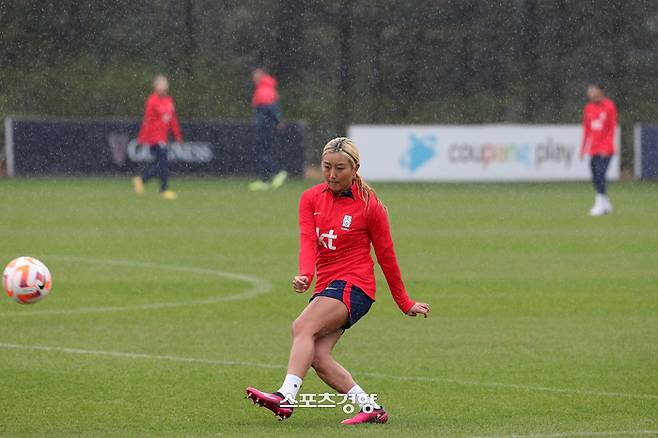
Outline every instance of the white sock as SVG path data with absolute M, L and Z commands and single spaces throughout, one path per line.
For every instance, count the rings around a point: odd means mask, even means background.
M 298 392 L 301 387 L 302 383 L 302 379 L 297 376 L 291 374 L 287 374 L 281 387 L 281 388 L 277 391 L 290 399 L 295 400 Z
M 371 409 L 369 408 L 379 409 L 382 407 L 368 394 L 357 384 L 348 391 L 347 395 L 354 395 L 355 400 L 358 405 L 364 410 Z

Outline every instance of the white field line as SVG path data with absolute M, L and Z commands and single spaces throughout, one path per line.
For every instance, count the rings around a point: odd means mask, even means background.
M 495 388 L 499 388 L 516 389 L 526 391 L 545 392 L 567 394 L 584 395 L 610 397 L 619 397 L 641 399 L 658 400 L 658 395 L 650 394 L 625 393 L 619 392 L 582 390 L 576 389 L 547 387 L 543 386 L 526 385 L 509 383 L 489 382 L 466 380 L 434 377 L 428 376 L 401 376 L 385 374 L 374 372 L 359 372 L 358 374 L 376 378 L 401 380 L 402 381 L 413 381 L 442 383 L 446 383 L 467 386 L 477 386 Z
M 70 309 L 32 310 L 4 314 L 3 316 L 23 316 L 58 315 L 116 312 L 136 310 L 148 310 L 212 304 L 221 302 L 245 300 L 271 291 L 271 285 L 258 277 L 212 269 L 181 266 L 139 261 L 108 259 L 68 256 L 48 256 L 43 258 L 49 259 L 101 265 L 122 266 L 134 268 L 157 269 L 176 272 L 193 273 L 231 279 L 248 283 L 252 286 L 240 293 L 232 295 L 211 297 L 206 299 L 172 302 L 150 303 L 122 306 L 96 307 L 87 307 Z
M 354 371 L 353 374 L 387 380 L 426 382 L 460 385 L 521 390 L 531 392 L 544 392 L 585 396 L 611 397 L 635 399 L 658 400 L 658 395 L 652 394 L 625 393 L 619 392 L 585 390 L 514 384 L 491 382 L 474 381 L 425 376 L 402 376 L 372 372 L 366 372 Z M 285 365 L 256 362 L 194 358 L 168 355 L 154 355 L 143 353 L 119 352 L 50 346 L 20 344 L 0 343 L 0 348 L 7 349 L 34 350 L 96 356 L 105 356 L 119 358 L 154 360 L 228 366 L 241 366 L 257 368 L 280 369 L 286 369 Z
M 203 364 L 229 366 L 240 366 L 275 369 L 285 369 L 286 367 L 282 365 L 271 364 L 243 361 L 221 360 L 194 358 L 166 355 L 154 355 L 143 353 L 119 352 L 73 348 L 33 345 L 16 344 L 0 343 L 0 348 L 9 349 L 34 350 L 39 351 L 56 352 L 72 354 L 95 356 L 105 356 L 117 358 L 134 359 L 140 359 Z
M 607 431 L 589 432 L 585 431 L 563 432 L 559 432 L 548 434 L 541 434 L 519 435 L 514 434 L 510 435 L 475 436 L 471 438 L 558 438 L 581 437 L 597 437 L 620 436 L 658 436 L 658 430 L 628 430 L 626 431 Z

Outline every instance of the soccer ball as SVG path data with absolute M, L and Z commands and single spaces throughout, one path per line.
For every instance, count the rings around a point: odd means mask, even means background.
M 32 304 L 37 302 L 44 298 L 51 291 L 52 281 L 51 275 L 47 267 L 40 261 L 32 257 L 20 257 L 11 261 L 6 267 L 3 273 L 3 287 L 9 297 L 20 304 Z

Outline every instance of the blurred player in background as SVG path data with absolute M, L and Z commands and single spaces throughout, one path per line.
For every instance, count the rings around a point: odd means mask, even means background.
M 332 140 L 323 148 L 322 166 L 325 182 L 307 190 L 302 194 L 299 207 L 300 246 L 298 275 L 293 278 L 292 287 L 298 293 L 306 292 L 317 275 L 314 291 L 309 303 L 292 325 L 293 339 L 286 376 L 280 389 L 273 393 L 266 393 L 252 387 L 245 389 L 249 398 L 270 410 L 283 420 L 294 413 L 289 404 L 295 400 L 308 368 L 313 367 L 320 378 L 339 393 L 351 396 L 362 409 L 357 415 L 342 422 L 344 424 L 387 423 L 388 413 L 356 383 L 350 373 L 331 356 L 332 350 L 345 331 L 351 327 L 368 312 L 375 299 L 375 281 L 371 251 L 372 246 L 393 297 L 400 310 L 408 316 L 429 315 L 429 305 L 411 300 L 405 288 L 397 261 L 391 236 L 387 210 L 371 188 L 364 182 L 358 172 L 360 166 L 358 150 L 350 139 L 340 137 Z M 388 345 L 385 335 L 373 340 Z
M 146 101 L 144 119 L 137 140 L 139 145 L 147 145 L 155 159 L 154 163 L 146 169 L 142 176 L 133 177 L 133 184 L 135 192 L 139 195 L 144 195 L 144 184 L 152 178 L 158 176 L 160 180 L 160 194 L 163 199 L 172 200 L 177 199 L 177 194 L 168 188 L 169 173 L 167 156 L 169 139 L 169 131 L 171 130 L 176 142 L 182 142 L 181 130 L 177 118 L 173 98 L 168 95 L 169 85 L 168 79 L 162 75 L 157 75 L 153 82 L 153 92 Z
M 595 202 L 589 213 L 592 217 L 612 213 L 613 209 L 606 191 L 606 173 L 611 159 L 615 152 L 614 141 L 617 124 L 617 111 L 614 102 L 605 96 L 603 86 L 599 83 L 590 83 L 587 89 L 587 94 L 589 101 L 584 108 L 583 119 L 583 127 L 584 133 L 580 151 L 580 158 L 583 159 L 584 155 L 589 155 L 593 182 L 596 192 Z
M 277 89 L 277 81 L 262 68 L 255 68 L 252 73 L 252 78 L 255 87 L 252 102 L 255 112 L 254 126 L 256 131 L 255 152 L 259 167 L 259 180 L 252 182 L 248 187 L 253 191 L 279 188 L 285 181 L 288 175 L 285 170 L 281 170 L 273 159 L 272 152 L 275 130 L 282 125 L 282 117 Z

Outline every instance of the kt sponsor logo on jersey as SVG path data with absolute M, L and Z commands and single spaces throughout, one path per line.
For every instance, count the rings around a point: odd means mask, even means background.
M 328 233 L 324 233 L 320 234 L 320 230 L 319 227 L 316 227 L 316 232 L 319 241 L 322 246 L 330 250 L 336 250 L 334 243 L 338 236 L 335 234 L 333 229 L 330 229 Z

